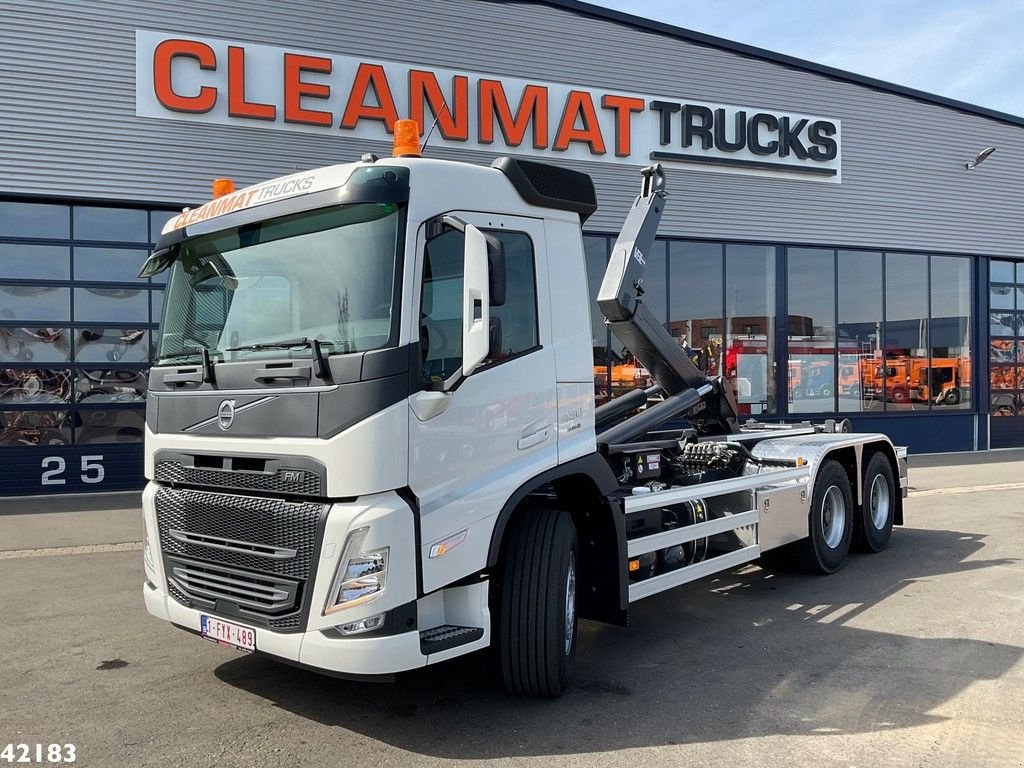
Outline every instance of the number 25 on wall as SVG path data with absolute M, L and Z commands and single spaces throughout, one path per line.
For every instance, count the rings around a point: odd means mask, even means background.
M 43 459 L 41 463 L 42 470 L 41 485 L 64 485 L 66 481 L 63 475 L 66 468 L 66 463 L 64 457 L 52 456 Z M 80 481 L 87 484 L 96 484 L 102 482 L 105 476 L 105 472 L 102 462 L 104 457 L 100 455 L 81 456 L 81 470 Z

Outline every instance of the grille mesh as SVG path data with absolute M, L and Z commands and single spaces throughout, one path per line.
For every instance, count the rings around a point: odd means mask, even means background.
M 254 472 L 222 470 L 203 468 L 187 467 L 176 461 L 159 461 L 155 467 L 155 478 L 156 482 L 194 485 L 230 489 L 251 490 L 300 495 L 316 496 L 321 495 L 321 480 L 317 474 L 308 470 L 279 468 L 274 474 Z
M 155 504 L 161 546 L 163 553 L 306 580 L 309 576 L 314 556 L 318 524 L 325 505 L 311 502 L 292 503 L 278 499 L 247 497 L 182 489 L 160 488 L 156 493 Z M 297 553 L 294 558 L 278 559 L 180 541 L 169 535 L 171 529 L 213 537 L 244 541 L 268 546 L 294 549 Z

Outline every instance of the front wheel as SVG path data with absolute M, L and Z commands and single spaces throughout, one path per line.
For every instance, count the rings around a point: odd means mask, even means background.
M 858 549 L 869 552 L 879 552 L 887 547 L 892 531 L 896 501 L 894 477 L 891 465 L 883 453 L 875 452 L 871 456 L 864 474 L 862 497 L 863 505 L 855 537 Z
M 498 636 L 500 666 L 505 687 L 513 693 L 545 697 L 558 697 L 569 687 L 574 671 L 578 626 L 576 611 L 576 590 L 578 570 L 578 541 L 575 527 L 569 512 L 553 509 L 535 509 L 525 511 L 510 535 L 505 555 L 500 596 Z
M 849 479 L 844 468 L 836 460 L 824 460 L 820 466 L 814 486 L 808 520 L 809 536 L 798 544 L 797 551 L 800 564 L 806 570 L 813 573 L 828 574 L 833 573 L 841 567 L 850 549 L 854 522 L 852 493 Z

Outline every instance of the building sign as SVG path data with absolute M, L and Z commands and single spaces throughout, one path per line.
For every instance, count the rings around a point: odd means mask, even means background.
M 251 126 L 389 141 L 394 120 L 407 117 L 417 120 L 425 133 L 437 119 L 431 143 L 503 153 L 644 165 L 653 160 L 710 170 L 837 182 L 841 181 L 841 126 L 839 120 L 768 109 L 699 102 L 680 97 L 632 94 L 608 90 L 215 39 L 136 30 L 136 115 L 144 117 Z

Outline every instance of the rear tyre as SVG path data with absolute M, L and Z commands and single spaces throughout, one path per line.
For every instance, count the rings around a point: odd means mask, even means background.
M 892 531 L 896 501 L 894 478 L 892 468 L 886 456 L 880 452 L 876 452 L 871 455 L 865 471 L 862 495 L 862 508 L 855 531 L 855 542 L 859 550 L 874 553 L 882 551 L 888 544 Z
M 809 536 L 796 544 L 797 560 L 802 569 L 812 573 L 831 574 L 841 567 L 849 551 L 854 527 L 854 509 L 849 479 L 843 467 L 836 460 L 825 460 L 820 466 L 814 487 L 809 514 Z
M 560 697 L 568 687 L 574 674 L 578 627 L 576 612 L 576 589 L 578 569 L 578 541 L 575 526 L 568 512 L 552 509 L 536 509 L 526 511 L 510 535 L 505 553 L 499 611 L 499 662 L 505 687 L 512 693 L 543 697 Z

